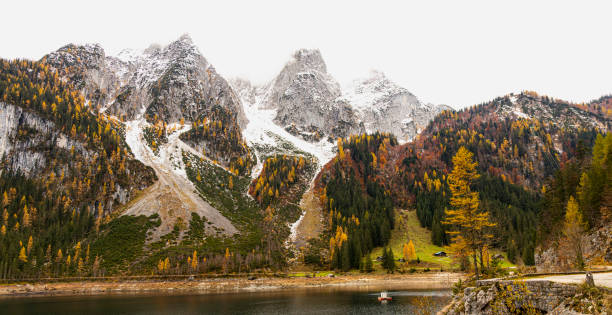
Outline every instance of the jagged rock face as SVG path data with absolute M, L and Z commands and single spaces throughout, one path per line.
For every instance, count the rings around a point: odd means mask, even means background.
M 367 132 L 371 133 L 376 131 L 392 133 L 401 141 L 407 141 L 413 138 L 439 113 L 444 110 L 451 110 L 449 106 L 441 105 L 424 104 L 418 100 L 416 96 L 388 79 L 382 72 L 372 71 L 369 77 L 353 81 L 350 85 L 344 88 L 342 99 L 352 105 L 360 119 L 363 123 Z
M 46 163 L 45 157 L 38 152 L 31 152 L 30 148 L 52 140 L 54 125 L 30 114 L 23 112 L 21 108 L 4 103 L 0 103 L 0 157 L 2 157 L 5 164 L 5 168 L 12 171 L 19 171 L 29 175 Z M 17 140 L 17 133 L 20 125 L 25 125 L 38 132 L 36 134 L 26 139 Z
M 237 79 L 232 81 L 232 85 L 240 96 L 244 104 L 254 104 L 260 109 L 269 109 L 277 111 L 274 122 L 292 133 L 310 141 L 316 141 L 325 136 L 331 139 L 366 132 L 372 133 L 377 131 L 392 133 L 402 142 L 412 139 L 439 113 L 444 110 L 453 110 L 447 106 L 421 103 L 412 93 L 389 80 L 384 74 L 374 71 L 368 78 L 357 80 L 343 89 L 327 71 L 327 67 L 319 51 L 302 49 L 296 52 L 273 81 L 263 87 L 253 86 L 246 80 Z
M 293 58 L 283 68 L 274 80 L 268 84 L 267 91 L 261 104 L 262 108 L 278 108 L 280 99 L 300 73 L 306 73 L 319 74 L 319 77 L 325 81 L 339 92 L 339 85 L 327 73 L 327 69 L 319 50 L 315 50 L 301 49 L 294 53 Z
M 114 70 L 117 64 L 113 57 L 107 57 L 102 47 L 97 44 L 90 44 L 79 46 L 73 44 L 69 44 L 43 57 L 43 61 L 47 64 L 56 69 L 60 76 L 65 78 L 73 84 L 77 89 L 81 90 L 92 107 L 103 106 L 113 101 L 120 87 L 124 82 Z
M 240 126 L 245 126 L 247 121 L 239 100 L 225 79 L 220 76 L 201 54 L 188 35 L 184 35 L 176 41 L 163 48 L 155 45 L 141 52 L 124 50 L 117 56 L 106 56 L 103 49 L 98 45 L 88 45 L 82 46 L 68 45 L 44 57 L 43 61 L 59 71 L 60 75 L 64 76 L 83 92 L 93 106 L 98 106 L 106 113 L 131 120 L 144 112 L 151 118 L 155 116 L 169 123 L 178 121 L 182 118 L 191 121 L 205 116 L 212 105 L 219 104 L 227 108 L 234 113 Z
M 326 137 L 330 139 L 347 136 L 351 134 L 364 132 L 364 128 L 360 123 L 353 110 L 344 100 L 340 100 L 341 92 L 340 86 L 331 75 L 327 74 L 327 68 L 319 51 L 302 49 L 297 51 L 272 82 L 262 87 L 254 87 L 245 80 L 235 80 L 231 83 L 246 104 L 252 104 L 260 109 L 271 109 L 277 111 L 274 122 L 291 133 L 306 140 L 314 142 Z
M 35 114 L 25 111 L 20 107 L 0 102 L 0 156 L 3 164 L 0 171 L 5 170 L 12 172 L 18 172 L 31 177 L 36 175 L 45 168 L 48 161 L 45 153 L 46 149 L 55 147 L 63 149 L 68 149 L 74 147 L 76 151 L 86 156 L 90 156 L 93 154 L 84 148 L 82 144 L 66 137 L 58 131 L 54 123 L 42 118 Z M 23 134 L 23 130 L 27 130 L 27 134 Z M 18 132 L 22 129 L 22 133 Z
M 58 160 L 50 152 L 63 154 L 67 157 L 73 154 L 79 157 L 81 163 L 93 163 L 100 154 L 84 143 L 76 140 L 62 133 L 53 121 L 44 118 L 35 113 L 14 105 L 0 102 L 0 172 L 18 173 L 30 178 L 45 178 L 51 168 L 58 167 L 64 171 L 67 178 L 75 175 L 70 170 L 75 166 Z M 130 180 L 130 185 L 123 187 L 116 183 L 114 195 L 106 202 L 108 211 L 115 201 L 123 204 L 129 200 L 132 189 L 142 189 L 150 184 L 154 179 L 153 172 L 138 162 L 130 159 L 126 161 L 126 167 Z
M 327 135 L 332 139 L 339 137 L 345 137 L 351 134 L 363 131 L 352 109 L 348 103 L 336 100 L 339 92 L 337 86 L 328 84 L 328 81 L 321 77 L 321 73 L 301 72 L 293 80 L 279 100 L 279 106 L 275 122 L 281 126 L 293 128 L 306 140 L 318 141 L 323 135 Z

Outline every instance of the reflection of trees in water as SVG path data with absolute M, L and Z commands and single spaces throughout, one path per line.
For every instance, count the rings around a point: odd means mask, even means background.
M 415 314 L 420 315 L 431 315 L 435 314 L 435 306 L 436 306 L 431 296 L 419 296 L 414 298 L 413 304 L 415 307 Z

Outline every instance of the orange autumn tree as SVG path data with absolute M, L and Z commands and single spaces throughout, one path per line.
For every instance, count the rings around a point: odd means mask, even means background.
M 478 258 L 480 258 L 480 265 L 483 266 L 483 250 L 493 236 L 486 231 L 489 228 L 496 225 L 489 220 L 489 213 L 479 208 L 480 202 L 479 197 L 479 193 L 471 190 L 471 185 L 479 176 L 476 171 L 477 163 L 473 161 L 473 153 L 462 146 L 452 159 L 454 167 L 452 171 L 448 176 L 447 181 L 452 194 L 450 201 L 451 208 L 445 210 L 445 219 L 442 223 L 450 226 L 450 231 L 452 247 L 465 249 L 468 255 L 472 257 L 474 266 L 475 274 L 478 280 L 479 273 L 478 268 Z
M 408 262 L 412 261 L 416 259 L 416 252 L 414 244 L 411 239 L 408 243 L 404 243 L 403 248 L 403 257 L 406 262 Z

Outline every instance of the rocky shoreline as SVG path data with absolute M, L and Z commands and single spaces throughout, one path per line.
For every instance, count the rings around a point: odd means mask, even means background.
M 513 280 L 492 279 L 477 281 L 475 287 L 467 287 L 461 292 L 457 292 L 450 304 L 438 313 L 439 315 L 514 314 L 567 314 L 571 315 L 590 314 L 610 314 L 610 292 L 606 289 L 593 286 L 559 283 L 547 280 L 531 280 L 527 281 Z
M 274 277 L 260 278 L 252 280 L 245 278 L 202 279 L 194 280 L 148 280 L 116 281 L 89 281 L 15 284 L 0 285 L 0 298 L 47 296 L 72 296 L 87 295 L 124 294 L 198 294 L 273 291 L 281 290 L 321 288 L 327 287 L 342 290 L 365 290 L 422 289 L 450 289 L 453 283 L 463 278 L 463 274 L 455 273 L 429 273 L 427 274 L 393 275 L 352 275 L 312 278 L 300 277 L 280 278 Z

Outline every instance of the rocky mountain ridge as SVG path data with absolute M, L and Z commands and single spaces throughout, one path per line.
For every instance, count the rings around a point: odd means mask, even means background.
M 393 133 L 402 142 L 406 142 L 412 139 L 425 128 L 430 121 L 439 113 L 445 110 L 453 110 L 447 105 L 435 105 L 421 102 L 417 97 L 406 89 L 389 80 L 381 71 L 372 70 L 369 76 L 364 78 L 355 80 L 350 84 L 344 87 L 341 98 L 351 105 L 355 110 L 360 121 L 364 123 L 367 132 L 372 133 L 377 131 Z
M 239 125 L 244 126 L 247 121 L 238 98 L 225 80 L 215 70 L 202 55 L 188 35 L 183 35 L 177 40 L 164 47 L 153 45 L 143 51 L 125 50 L 114 56 L 107 56 L 103 48 L 98 44 L 78 45 L 69 44 L 43 57 L 42 61 L 58 71 L 60 75 L 66 78 L 82 91 L 92 107 L 96 107 L 106 113 L 128 120 L 133 120 L 144 113 L 152 118 L 156 115 L 167 123 L 177 122 L 182 118 L 191 121 L 198 119 L 207 114 L 212 106 L 218 104 L 231 110 L 235 115 Z
M 424 104 L 406 89 L 399 86 L 387 78 L 382 72 L 372 71 L 368 77 L 356 80 L 347 86 L 341 86 L 327 71 L 327 67 L 319 50 L 299 49 L 273 80 L 263 86 L 254 86 L 248 80 L 240 79 L 231 80 L 231 84 L 246 106 L 253 106 L 265 110 L 276 110 L 274 122 L 291 133 L 311 142 L 316 142 L 325 139 L 333 141 L 337 138 L 365 132 L 391 132 L 403 142 L 410 140 L 420 132 L 434 116 L 444 110 L 452 110 L 449 106 Z

